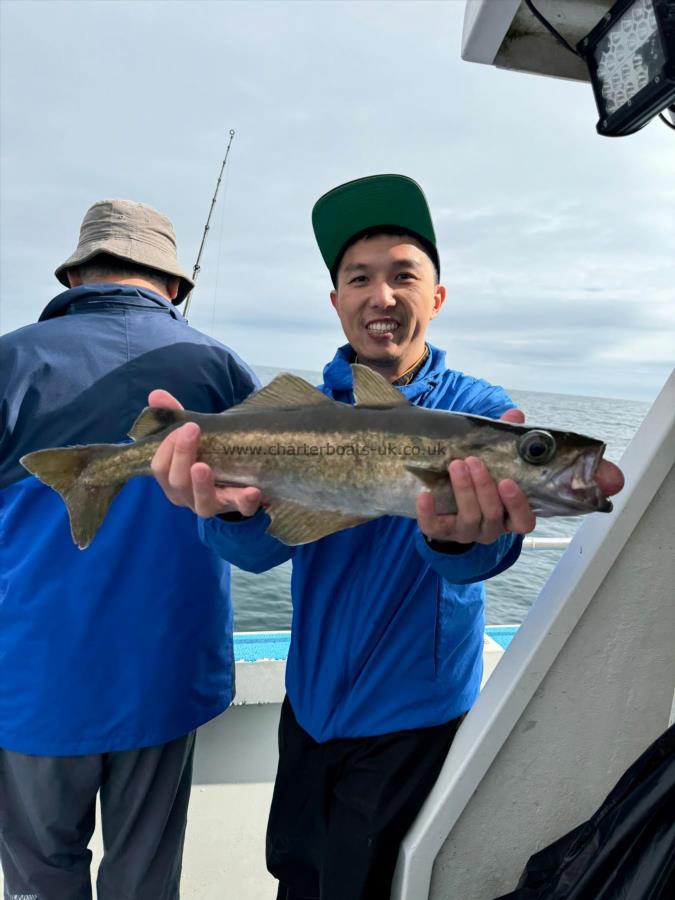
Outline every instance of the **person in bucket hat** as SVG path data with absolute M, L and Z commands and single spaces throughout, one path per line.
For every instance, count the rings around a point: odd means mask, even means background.
M 458 515 L 436 515 L 430 493 L 418 497 L 417 520 L 386 516 L 301 546 L 287 546 L 265 532 L 270 522 L 257 488 L 218 488 L 207 465 L 195 461 L 200 429 L 189 423 L 166 438 L 153 460 L 153 471 L 170 500 L 199 514 L 203 541 L 217 553 L 242 569 L 258 573 L 291 559 L 292 634 L 286 672 L 286 694 L 279 723 L 279 760 L 266 838 L 267 867 L 278 880 L 277 900 L 388 900 L 400 843 L 435 781 L 461 721 L 477 697 L 481 679 L 484 624 L 484 581 L 507 569 L 519 556 L 523 534 L 533 529 L 536 520 L 525 495 L 514 481 L 494 482 L 478 456 L 451 462 L 448 473 L 458 502 Z M 524 417 L 502 388 L 446 367 L 444 351 L 427 341 L 428 327 L 445 303 L 435 231 L 424 194 L 416 181 L 401 175 L 376 175 L 343 184 L 323 195 L 314 206 L 312 220 L 316 239 L 334 285 L 329 296 L 348 341 L 325 367 L 320 391 L 340 402 L 353 403 L 351 363 L 358 361 L 383 375 L 414 405 L 523 422 Z M 616 493 L 622 485 L 622 474 L 609 462 L 597 473 L 606 494 Z M 164 391 L 151 394 L 151 404 L 178 405 Z
M 85 215 L 81 225 L 79 241 L 75 251 L 55 271 L 55 277 L 68 288 L 75 270 L 98 258 L 99 272 L 103 263 L 102 255 L 117 275 L 129 269 L 134 274 L 153 274 L 156 279 L 158 273 L 178 279 L 176 294 L 172 299 L 177 304 L 182 302 L 195 285 L 193 281 L 178 262 L 176 240 L 173 226 L 168 218 L 148 205 L 139 202 L 126 200 L 101 200 L 92 205 Z M 130 264 L 124 268 L 120 263 Z
M 188 325 L 176 306 L 192 288 L 192 280 L 177 260 L 175 232 L 167 217 L 141 202 L 114 199 L 97 202 L 85 213 L 76 250 L 56 270 L 57 279 L 68 288 L 48 303 L 37 322 L 0 337 L 0 511 L 2 594 L 0 605 L 0 853 L 7 895 L 56 900 L 91 897 L 90 843 L 99 793 L 105 849 L 97 878 L 98 900 L 175 900 L 178 896 L 196 727 L 221 713 L 232 700 L 234 685 L 229 565 L 200 542 L 191 516 L 169 505 L 152 479 L 135 479 L 120 492 L 104 528 L 85 552 L 72 543 L 65 507 L 56 494 L 25 471 L 18 461 L 25 453 L 45 447 L 123 441 L 155 383 L 166 384 L 189 408 L 215 413 L 242 401 L 259 382 L 232 351 Z

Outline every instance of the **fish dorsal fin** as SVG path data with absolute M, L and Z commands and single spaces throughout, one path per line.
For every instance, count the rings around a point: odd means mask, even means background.
M 298 376 L 288 373 L 284 373 L 277 376 L 267 385 L 251 395 L 237 406 L 228 411 L 241 411 L 290 409 L 315 405 L 320 405 L 333 402 L 308 382 Z
M 358 516 L 342 512 L 323 509 L 317 510 L 289 500 L 275 498 L 266 510 L 272 520 L 266 532 L 289 545 L 300 545 L 314 541 L 333 533 L 370 521 L 370 517 Z
M 352 364 L 353 386 L 356 405 L 370 407 L 391 408 L 397 406 L 410 406 L 410 402 L 382 376 L 368 367 L 358 364 Z
M 180 409 L 173 409 L 157 407 L 146 407 L 137 418 L 128 434 L 133 440 L 137 441 L 194 420 L 194 413 Z

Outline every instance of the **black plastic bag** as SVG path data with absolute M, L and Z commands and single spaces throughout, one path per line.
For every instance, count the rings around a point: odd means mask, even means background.
M 673 900 L 675 896 L 675 724 L 645 751 L 625 773 L 598 810 L 589 820 L 530 858 L 515 890 L 495 900 Z

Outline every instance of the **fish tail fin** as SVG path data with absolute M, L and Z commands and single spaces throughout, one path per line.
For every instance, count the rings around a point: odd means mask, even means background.
M 90 465 L 102 458 L 119 454 L 121 446 L 103 444 L 87 446 L 39 450 L 23 456 L 19 462 L 41 481 L 59 493 L 67 507 L 73 540 L 81 550 L 90 544 L 103 521 L 114 498 L 128 479 L 99 484 L 87 476 Z

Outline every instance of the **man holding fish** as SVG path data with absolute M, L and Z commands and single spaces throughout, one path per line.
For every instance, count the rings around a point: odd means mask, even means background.
M 171 502 L 197 512 L 202 540 L 226 560 L 257 573 L 292 559 L 293 626 L 279 734 L 280 758 L 267 835 L 267 866 L 279 881 L 278 900 L 386 900 L 401 840 L 437 777 L 460 722 L 477 697 L 481 676 L 484 621 L 484 581 L 513 564 L 538 515 L 569 514 L 612 509 L 607 497 L 622 488 L 621 471 L 601 458 L 604 446 L 596 440 L 523 427 L 524 417 L 502 389 L 445 367 L 445 353 L 426 341 L 427 328 L 446 300 L 431 216 L 419 185 L 404 176 L 382 174 L 335 187 L 318 201 L 313 212 L 314 233 L 334 284 L 330 297 L 348 341 L 324 370 L 324 382 L 315 398 L 291 376 L 282 376 L 240 407 L 226 416 L 216 426 L 199 416 L 176 430 L 181 418 L 177 402 L 163 390 L 151 394 L 151 406 L 166 409 L 138 422 L 133 436 L 165 436 L 151 467 Z M 279 443 L 303 440 L 306 458 L 282 470 L 269 449 L 275 423 Z M 223 430 L 239 427 L 238 458 L 225 460 L 213 450 L 216 428 Z M 246 461 L 246 440 L 258 440 L 267 463 Z M 265 479 L 266 463 L 286 485 L 286 494 Z

